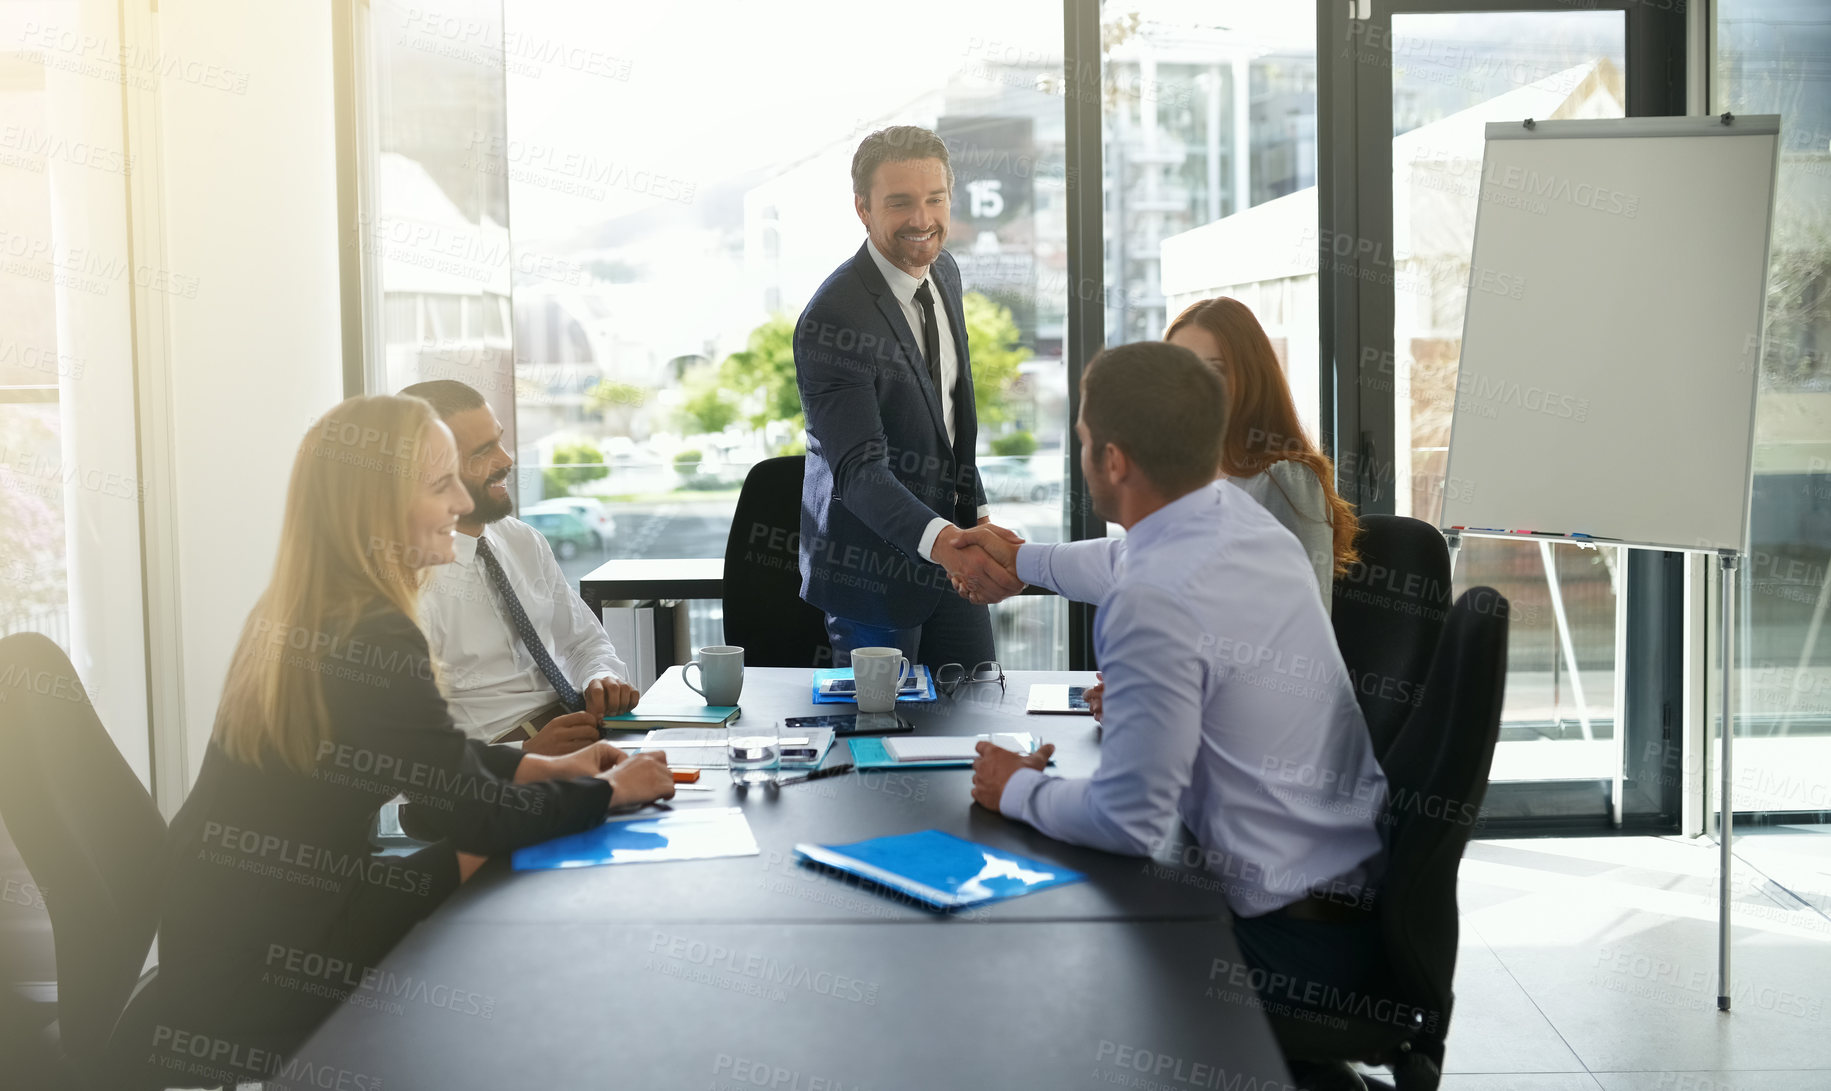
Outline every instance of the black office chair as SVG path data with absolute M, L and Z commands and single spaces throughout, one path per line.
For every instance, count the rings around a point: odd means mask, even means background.
M 1416 707 L 1451 604 L 1451 574 L 1447 548 L 1440 532 L 1423 521 L 1401 516 L 1363 515 L 1355 544 L 1361 560 L 1334 579 L 1332 625 L 1378 757 L 1383 756 Z
M 56 1022 L 47 1029 L 46 1043 L 62 1063 L 57 1083 L 86 1088 L 162 1088 L 168 1086 L 145 1062 L 156 1001 L 156 972 L 141 975 L 157 926 L 167 827 L 152 799 L 115 747 L 83 691 L 70 661 L 56 644 L 40 634 L 15 634 L 0 641 L 0 677 L 9 681 L 0 704 L 0 814 L 35 884 L 43 891 L 51 923 L 56 962 Z M 116 1031 L 129 1025 L 147 1031 L 146 1037 Z
M 723 624 L 726 643 L 744 648 L 747 666 L 822 667 L 834 665 L 823 613 L 800 598 L 799 543 L 804 461 L 802 455 L 766 459 L 750 468 L 740 492 L 727 544 L 723 574 Z
M 1508 601 L 1491 587 L 1477 587 L 1463 594 L 1451 610 L 1425 686 L 1423 702 L 1404 726 L 1382 762 L 1389 781 L 1389 799 L 1383 816 L 1388 832 L 1388 860 L 1377 903 L 1390 971 L 1387 998 L 1420 1015 L 1407 1023 L 1343 1016 L 1334 1027 L 1287 1018 L 1273 1018 L 1273 1029 L 1286 1056 L 1305 1062 L 1362 1061 L 1391 1067 L 1399 1091 L 1433 1091 L 1438 1085 L 1453 999 L 1451 990 L 1458 942 L 1457 873 L 1484 797 L 1500 723 L 1506 673 Z

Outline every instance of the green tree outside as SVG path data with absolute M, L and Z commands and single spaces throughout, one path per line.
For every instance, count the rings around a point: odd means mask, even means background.
M 774 420 L 790 422 L 794 436 L 776 453 L 794 453 L 805 449 L 801 436 L 806 420 L 795 382 L 792 321 L 777 314 L 751 332 L 746 349 L 728 356 L 711 376 L 690 376 L 684 383 L 688 397 L 682 412 L 699 432 L 716 432 L 740 418 L 758 430 Z M 1021 364 L 1031 357 L 1031 351 L 1019 343 L 1019 331 L 1009 309 L 979 292 L 966 292 L 962 302 L 975 382 L 975 406 L 981 425 L 994 429 L 1014 419 L 1008 394 Z M 726 420 L 725 413 L 739 414 Z
M 553 465 L 543 468 L 543 490 L 546 496 L 564 496 L 569 494 L 573 486 L 608 476 L 609 470 L 603 463 L 603 455 L 596 446 L 582 441 L 556 446 L 553 455 Z
M 744 416 L 738 398 L 720 377 L 720 370 L 708 364 L 701 364 L 689 370 L 682 380 L 682 388 L 685 398 L 676 415 L 679 425 L 686 434 L 717 434 Z

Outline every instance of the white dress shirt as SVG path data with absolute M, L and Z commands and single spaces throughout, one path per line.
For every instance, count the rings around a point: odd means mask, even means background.
M 924 279 L 930 284 L 940 349 L 939 373 L 942 385 L 939 393 L 946 433 L 951 446 L 956 438 L 954 390 L 959 372 L 958 356 L 949 318 L 938 282 L 926 276 L 914 277 L 896 266 L 878 250 L 875 241 L 868 240 L 867 249 L 900 307 L 919 348 L 922 348 L 924 323 L 921 304 L 914 298 Z M 918 545 L 918 551 L 923 559 L 932 561 L 931 548 L 942 530 L 952 521 L 937 516 L 926 528 Z M 989 507 L 981 506 L 977 511 L 980 518 L 989 515 Z M 928 361 L 922 360 L 925 369 Z
M 1025 767 L 1009 778 L 999 810 L 1061 840 L 1130 855 L 1154 854 L 1168 844 L 1179 818 L 1194 833 L 1236 916 L 1256 917 L 1316 893 L 1359 900 L 1363 886 L 1380 878 L 1384 856 L 1376 819 L 1388 791 L 1303 549 L 1269 512 L 1241 490 L 1220 481 L 1181 497 L 1136 523 L 1125 538 L 1021 546 L 1017 559 L 1018 577 L 1076 600 L 1099 604 L 1094 644 L 1106 683 L 1100 767 L 1091 778 L 1059 778 Z
M 559 698 L 514 629 L 508 611 L 485 565 L 477 557 L 477 539 L 461 532 L 457 534 L 455 562 L 434 568 L 421 596 L 421 618 L 432 653 L 439 665 L 439 681 L 456 725 L 470 737 L 490 742 Z M 566 678 L 581 690 L 592 680 L 606 676 L 625 683 L 629 675 L 602 626 L 561 571 L 545 538 L 530 525 L 510 517 L 486 525 L 483 533 L 539 637 Z

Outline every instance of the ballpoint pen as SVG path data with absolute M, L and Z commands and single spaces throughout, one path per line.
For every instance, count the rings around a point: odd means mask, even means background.
M 792 784 L 807 781 L 816 780 L 851 772 L 855 767 L 854 763 L 845 762 L 803 774 L 780 778 L 777 784 Z

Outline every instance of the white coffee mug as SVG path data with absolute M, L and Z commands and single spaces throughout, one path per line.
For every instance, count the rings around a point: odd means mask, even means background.
M 898 648 L 888 647 L 866 647 L 853 650 L 851 655 L 858 709 L 864 713 L 881 713 L 893 711 L 903 679 L 912 673 L 911 665 Z
M 683 679 L 687 686 L 703 697 L 709 706 L 730 706 L 738 704 L 744 680 L 744 648 L 736 646 L 707 646 L 700 649 L 695 659 L 683 666 Z M 695 685 L 689 676 L 691 670 L 696 667 L 700 669 L 703 687 Z

